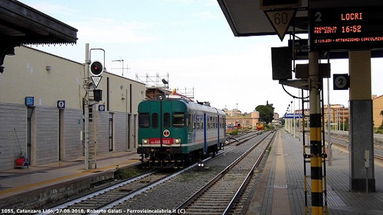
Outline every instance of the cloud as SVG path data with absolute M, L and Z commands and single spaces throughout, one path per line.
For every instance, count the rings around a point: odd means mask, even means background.
M 216 19 L 221 18 L 221 17 L 217 15 L 217 14 L 210 11 L 204 11 L 197 13 L 192 16 L 197 17 L 203 19 Z
M 24 1 L 24 3 L 33 8 L 51 16 L 54 17 L 61 16 L 59 17 L 72 16 L 75 14 L 78 14 L 80 11 L 72 7 L 67 7 L 62 4 L 57 4 L 46 1 L 42 1 L 38 2 L 34 1 Z
M 137 74 L 141 77 L 145 77 L 146 73 L 150 75 L 154 75 L 158 72 L 162 76 L 169 72 L 170 78 L 170 88 L 195 88 L 195 99 L 202 101 L 210 101 L 212 105 L 218 108 L 222 108 L 226 107 L 231 108 L 235 108 L 235 103 L 239 103 L 241 110 L 249 112 L 253 110 L 258 104 L 265 104 L 267 99 L 271 103 L 277 103 L 277 101 L 272 101 L 270 98 L 271 91 L 277 91 L 276 98 L 280 97 L 282 90 L 277 82 L 271 81 L 271 71 L 270 50 L 259 46 L 255 46 L 240 53 L 216 55 L 209 55 L 190 57 L 156 58 L 141 60 L 131 60 L 132 72 Z
M 108 43 L 115 43 L 113 44 L 122 43 L 127 43 L 146 42 L 156 40 L 153 36 L 149 35 L 149 29 L 150 25 L 145 23 L 137 22 L 128 22 L 120 20 L 109 19 L 103 18 L 93 18 L 80 22 L 74 23 L 74 26 L 79 29 L 78 35 L 79 39 L 85 41 L 89 42 Z

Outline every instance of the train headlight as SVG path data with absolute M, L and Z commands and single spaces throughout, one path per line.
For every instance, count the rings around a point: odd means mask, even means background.
M 143 139 L 142 142 L 144 144 L 148 144 L 148 139 Z
M 177 144 L 181 144 L 181 140 L 182 139 L 178 138 L 176 139 L 175 140 L 176 145 Z

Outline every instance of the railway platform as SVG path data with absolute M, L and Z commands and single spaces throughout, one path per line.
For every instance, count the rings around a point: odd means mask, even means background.
M 44 205 L 44 202 L 55 198 L 60 199 L 63 195 L 74 194 L 80 190 L 88 189 L 87 187 L 100 181 L 107 180 L 113 178 L 114 172 L 118 169 L 122 169 L 132 165 L 140 163 L 138 154 L 135 151 L 131 152 L 116 152 L 97 155 L 97 168 L 93 169 L 85 170 L 83 159 L 51 163 L 46 165 L 30 166 L 29 168 L 21 169 L 12 169 L 5 171 L 0 171 L 0 209 L 6 208 L 13 207 L 19 203 L 28 202 L 32 204 L 40 204 Z M 28 199 L 28 201 L 23 200 Z
M 246 214 L 257 214 L 288 215 L 305 214 L 305 206 L 303 158 L 303 147 L 298 138 L 294 138 L 291 134 L 281 130 L 276 138 L 266 164 L 261 180 L 256 186 L 256 193 L 252 198 L 250 207 Z M 375 160 L 375 170 L 376 192 L 372 193 L 357 193 L 349 191 L 349 160 L 348 153 L 345 149 L 334 147 L 332 165 L 326 165 L 327 169 L 327 207 L 329 214 L 342 215 L 340 214 L 364 215 L 383 214 L 383 167 L 382 163 Z M 307 203 L 311 203 L 310 196 Z M 308 208 L 308 215 L 312 211 Z

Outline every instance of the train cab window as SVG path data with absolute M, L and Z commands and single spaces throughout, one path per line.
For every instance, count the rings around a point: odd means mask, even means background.
M 164 117 L 163 124 L 164 128 L 169 128 L 170 126 L 170 113 L 164 113 Z
M 174 113 L 173 114 L 173 119 L 172 123 L 173 127 L 181 127 L 185 126 L 185 114 L 183 113 L 176 112 Z
M 152 128 L 158 128 L 158 113 L 153 113 L 152 116 Z
M 139 113 L 139 127 L 142 128 L 149 128 L 150 124 L 150 117 L 149 113 Z

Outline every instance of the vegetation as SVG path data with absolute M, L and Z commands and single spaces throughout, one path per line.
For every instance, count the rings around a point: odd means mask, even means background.
M 266 124 L 265 129 L 266 130 L 270 130 L 274 129 L 274 126 L 271 124 Z
M 117 179 L 125 179 L 134 177 L 143 173 L 143 170 L 136 166 L 131 167 L 126 169 L 117 169 L 114 173 L 114 177 Z
M 238 129 L 234 129 L 231 131 L 227 133 L 230 135 L 237 135 L 239 133 Z
M 260 116 L 260 121 L 265 122 L 267 124 L 271 122 L 272 122 L 274 115 L 274 109 L 273 104 L 269 104 L 267 100 L 266 105 L 259 105 L 254 109 L 259 112 Z
M 376 129 L 375 128 L 375 133 L 379 134 L 383 134 L 383 127 L 382 126 L 380 127 Z

